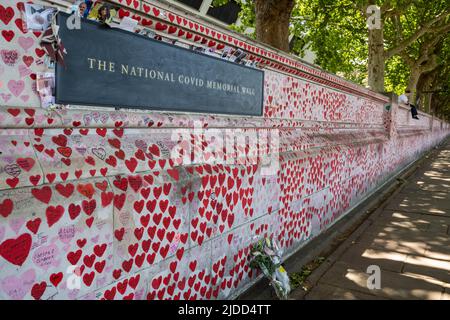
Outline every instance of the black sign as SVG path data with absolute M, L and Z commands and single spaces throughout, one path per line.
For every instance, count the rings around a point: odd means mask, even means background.
M 58 17 L 59 35 L 67 51 L 65 58 L 66 68 L 57 65 L 56 76 L 56 102 L 60 104 L 71 104 L 175 111 L 232 114 L 262 116 L 264 74 L 261 70 L 255 69 L 195 52 L 122 30 L 103 26 L 93 21 L 83 20 L 79 29 L 69 29 L 66 22 L 69 16 L 60 12 Z

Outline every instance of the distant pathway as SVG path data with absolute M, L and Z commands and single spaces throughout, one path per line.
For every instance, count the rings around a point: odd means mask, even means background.
M 450 300 L 450 140 L 431 158 L 424 161 L 416 172 L 409 178 L 404 187 L 387 205 L 362 234 L 351 243 L 323 275 L 318 282 L 304 298 L 309 299 L 439 299 Z M 381 289 L 367 289 L 367 280 L 370 275 L 366 272 L 369 265 L 379 266 L 381 271 Z M 295 290 L 292 295 L 295 300 Z

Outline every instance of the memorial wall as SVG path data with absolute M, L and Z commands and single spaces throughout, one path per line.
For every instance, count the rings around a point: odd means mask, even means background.
M 272 235 L 283 250 L 286 258 L 329 227 L 384 183 L 450 134 L 449 124 L 422 112 L 417 121 L 395 100 L 373 92 L 232 32 L 154 1 L 140 0 L 101 1 L 111 6 L 105 22 L 97 13 L 78 20 L 71 12 L 71 2 L 62 0 L 21 2 L 10 0 L 0 1 L 0 299 L 233 299 L 260 277 L 248 264 L 250 247 L 259 239 Z M 58 30 L 49 28 L 48 9 L 39 7 L 58 8 Z M 52 54 L 59 57 L 56 65 L 48 57 Z

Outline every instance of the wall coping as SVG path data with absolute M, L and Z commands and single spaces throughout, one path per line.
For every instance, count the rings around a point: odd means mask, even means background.
M 331 129 L 338 128 L 347 129 L 384 130 L 383 123 L 362 123 L 339 121 L 330 122 L 323 120 L 309 120 L 255 117 L 249 117 L 222 115 L 185 113 L 145 112 L 141 110 L 129 109 L 114 110 L 113 108 L 95 108 L 73 107 L 52 110 L 40 108 L 12 107 L 12 106 L 0 108 L 0 114 L 4 119 L 2 124 L 4 129 L 11 128 L 64 128 L 68 127 L 81 128 L 114 128 L 118 127 L 135 128 L 149 128 L 158 129 L 181 128 L 186 129 L 201 125 L 205 128 L 221 128 L 230 129 L 238 127 L 242 129 L 278 129 L 293 130 L 297 128 L 308 129 Z M 96 117 L 104 117 L 104 121 L 93 119 Z
M 200 42 L 196 42 L 186 39 L 187 33 L 204 38 L 210 44 L 227 46 L 241 49 L 247 52 L 251 58 L 263 64 L 269 69 L 296 77 L 306 79 L 330 87 L 385 103 L 389 101 L 388 97 L 370 90 L 362 86 L 325 71 L 318 66 L 314 66 L 293 55 L 286 53 L 264 44 L 258 42 L 246 36 L 225 28 L 218 24 L 204 19 L 190 12 L 185 12 L 173 5 L 148 0 L 132 1 L 128 5 L 125 0 L 105 0 L 103 1 L 121 7 L 120 14 L 127 15 L 140 19 L 139 25 L 167 38 L 177 39 L 181 42 L 193 44 L 200 46 Z M 47 3 L 51 3 L 60 7 L 69 8 L 72 4 L 65 0 L 40 0 Z M 174 34 L 178 29 L 186 31 L 183 38 Z M 143 21 L 150 23 L 148 17 L 152 21 L 151 26 L 143 25 Z M 155 29 L 159 22 L 159 27 L 166 29 L 162 30 Z M 169 31 L 171 27 L 176 28 L 174 32 Z M 136 8 L 134 3 L 139 4 Z

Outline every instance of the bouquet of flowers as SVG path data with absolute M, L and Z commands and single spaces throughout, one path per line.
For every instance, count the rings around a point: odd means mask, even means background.
M 282 252 L 276 244 L 271 238 L 266 238 L 258 241 L 253 247 L 251 251 L 252 260 L 249 265 L 253 268 L 260 269 L 263 273 L 270 281 L 270 283 L 273 287 L 278 298 L 286 300 L 291 290 L 290 285 L 289 277 L 286 271 L 281 264 L 281 258 Z

